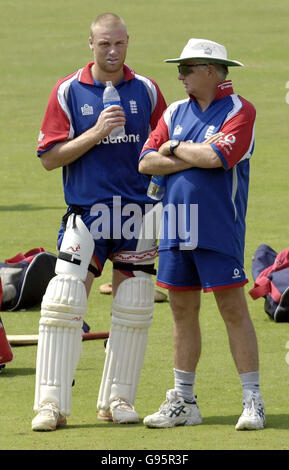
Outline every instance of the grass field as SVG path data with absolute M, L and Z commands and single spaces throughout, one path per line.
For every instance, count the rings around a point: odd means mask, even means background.
M 0 261 L 38 246 L 54 253 L 57 232 L 65 207 L 62 194 L 61 171 L 45 172 L 36 157 L 36 144 L 42 118 L 50 92 L 57 79 L 86 64 L 91 58 L 87 42 L 91 20 L 102 11 L 114 11 L 125 18 L 131 36 L 127 63 L 138 72 L 156 78 L 168 102 L 185 97 L 175 66 L 162 61 L 167 58 L 176 56 L 190 37 L 204 37 L 227 45 L 229 57 L 245 63 L 246 67 L 231 72 L 235 91 L 254 103 L 257 109 L 256 146 L 251 168 L 250 194 L 247 221 L 246 268 L 250 281 L 247 290 L 252 287 L 251 258 L 259 243 L 267 243 L 277 251 L 287 248 L 289 239 L 288 140 L 289 107 L 285 99 L 289 77 L 288 60 L 288 0 L 223 1 L 219 4 L 211 0 L 200 2 L 193 0 L 152 0 L 131 2 L 107 0 L 104 4 L 90 0 L 49 0 L 2 0 L 0 24 L 1 53 L 0 58 L 1 77 L 0 178 Z M 36 346 L 13 347 L 14 359 L 0 376 L 0 450 L 275 450 L 289 450 L 289 365 L 285 362 L 286 344 L 289 339 L 289 324 L 274 324 L 264 313 L 262 300 L 254 302 L 247 296 L 259 343 L 262 393 L 266 404 L 267 426 L 264 431 L 236 432 L 234 426 L 241 411 L 241 387 L 229 350 L 225 329 L 210 293 L 203 297 L 201 320 L 203 331 L 203 350 L 197 373 L 196 391 L 204 422 L 202 426 L 150 431 L 141 424 L 118 426 L 96 421 L 96 402 L 104 358 L 103 340 L 83 343 L 83 354 L 76 374 L 71 417 L 66 428 L 53 433 L 34 433 L 30 430 L 33 402 Z M 142 417 L 156 410 L 164 399 L 166 390 L 173 387 L 172 324 L 168 302 L 156 305 L 153 325 L 150 330 L 147 353 L 137 395 L 136 408 Z M 108 263 L 100 281 L 95 282 L 86 319 L 93 331 L 109 330 L 110 296 L 99 295 L 99 284 L 110 280 L 111 267 Z M 22 312 L 1 312 L 7 334 L 35 334 L 38 330 L 39 308 Z

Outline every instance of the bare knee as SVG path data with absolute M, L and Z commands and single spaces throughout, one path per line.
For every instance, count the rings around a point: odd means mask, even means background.
M 200 296 L 199 292 L 187 291 L 189 292 L 170 291 L 169 293 L 171 310 L 175 321 L 181 321 L 189 317 L 197 317 L 200 309 Z
M 251 322 L 247 302 L 245 297 L 243 288 L 235 288 L 226 290 L 223 291 L 215 292 L 215 296 L 219 311 L 222 317 L 226 324 L 232 324 L 236 325 L 241 324 L 245 322 Z

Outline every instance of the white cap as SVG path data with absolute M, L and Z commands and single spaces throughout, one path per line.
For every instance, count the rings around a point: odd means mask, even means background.
M 242 62 L 227 59 L 227 52 L 226 48 L 222 45 L 212 41 L 204 39 L 191 38 L 186 45 L 183 50 L 179 58 L 165 60 L 165 62 L 179 62 L 190 59 L 198 59 L 207 60 L 210 64 L 215 62 L 229 66 L 243 66 Z

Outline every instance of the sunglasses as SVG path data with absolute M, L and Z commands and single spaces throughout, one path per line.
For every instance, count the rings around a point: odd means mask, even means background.
M 202 63 L 198 63 L 200 64 L 184 64 L 176 66 L 178 67 L 178 69 L 179 73 L 184 76 L 188 75 L 193 72 L 192 68 L 194 67 L 207 66 L 210 64 Z

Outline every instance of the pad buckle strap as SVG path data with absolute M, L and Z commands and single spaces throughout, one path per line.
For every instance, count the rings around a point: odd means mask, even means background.
M 64 227 L 66 227 L 67 221 L 70 215 L 74 214 L 73 224 L 73 228 L 75 228 L 75 221 L 76 215 L 82 215 L 86 212 L 85 211 L 82 207 L 76 205 L 72 205 L 63 217 L 62 219 L 63 221 Z
M 81 260 L 76 258 L 71 254 L 70 254 L 63 252 L 59 252 L 58 258 L 65 261 L 69 262 L 73 264 L 79 265 L 81 264 Z
M 74 258 L 73 254 L 71 254 L 63 252 L 59 252 L 58 258 L 67 262 L 69 262 L 73 264 L 79 265 L 81 264 L 81 260 Z M 99 277 L 100 276 L 100 272 L 98 268 L 97 268 L 91 264 L 89 264 L 88 269 L 89 271 L 93 273 L 95 277 Z
M 121 270 L 134 271 L 142 271 L 149 274 L 155 275 L 156 273 L 156 269 L 154 268 L 154 264 L 147 264 L 147 265 L 128 263 L 113 263 L 113 269 Z

